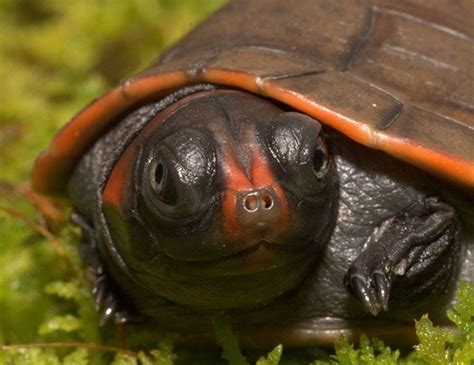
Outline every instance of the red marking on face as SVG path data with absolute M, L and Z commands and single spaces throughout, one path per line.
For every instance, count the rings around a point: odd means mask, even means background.
M 103 205 L 102 210 L 106 219 L 109 229 L 114 239 L 129 241 L 128 232 L 126 228 L 125 217 L 126 203 L 125 198 L 127 194 L 124 194 L 130 184 L 132 178 L 131 174 L 136 157 L 133 148 L 128 148 L 117 162 L 110 174 L 102 193 L 102 197 Z
M 244 172 L 229 152 L 224 152 L 224 162 L 227 185 L 222 204 L 224 228 L 231 238 L 237 241 L 245 240 L 244 236 L 245 232 L 238 219 L 236 211 L 237 201 L 237 196 L 242 192 L 263 188 L 269 188 L 274 190 L 278 197 L 281 205 L 280 216 L 278 227 L 278 231 L 284 231 L 288 224 L 289 220 L 289 214 L 288 203 L 284 191 L 274 177 L 266 158 L 255 149 L 253 149 L 252 153 L 250 173 L 250 179 Z
M 254 151 L 252 157 L 251 177 L 255 187 L 257 188 L 269 186 L 273 188 L 277 195 L 279 199 L 281 206 L 280 217 L 279 224 L 280 230 L 284 230 L 287 226 L 289 222 L 289 211 L 288 204 L 285 193 L 278 182 L 276 181 L 266 158 L 256 151 Z
M 133 165 L 135 162 L 135 154 L 132 148 L 127 148 L 127 149 L 115 165 L 106 183 L 102 196 L 104 206 L 119 210 L 121 205 L 122 194 L 128 183 L 131 178 L 130 173 L 133 169 Z
M 241 233 L 241 229 L 236 214 L 237 192 L 241 191 L 250 190 L 254 187 L 235 160 L 229 153 L 224 153 L 224 163 L 227 182 L 227 187 L 222 204 L 224 224 L 226 230 L 231 237 L 239 237 Z

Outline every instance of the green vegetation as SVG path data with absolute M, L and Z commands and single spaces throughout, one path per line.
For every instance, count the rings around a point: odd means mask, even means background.
M 74 2 L 55 0 L 0 0 L 0 77 L 2 81 L 0 94 L 0 268 L 0 364 L 161 364 L 245 364 L 256 363 L 260 365 L 289 364 L 392 364 L 403 362 L 407 364 L 469 364 L 474 357 L 474 286 L 466 283 L 460 287 L 457 304 L 448 316 L 460 331 L 457 335 L 434 327 L 427 317 L 416 323 L 420 343 L 410 355 L 402 360 L 399 351 L 388 348 L 378 340 L 361 337 L 359 346 L 355 347 L 342 338 L 336 345 L 334 355 L 317 349 L 309 349 L 293 352 L 278 346 L 269 354 L 242 354 L 225 318 L 216 320 L 215 326 L 223 351 L 198 351 L 173 348 L 173 337 L 165 333 L 156 334 L 145 329 L 126 332 L 127 350 L 121 345 L 124 336 L 113 324 L 100 329 L 88 286 L 81 269 L 77 249 L 79 238 L 77 230 L 69 226 L 56 235 L 46 231 L 30 201 L 28 186 L 29 173 L 35 156 L 47 145 L 53 133 L 84 105 L 126 76 L 144 67 L 167 46 L 223 2 L 219 0 L 172 1 L 168 0 L 85 0 Z

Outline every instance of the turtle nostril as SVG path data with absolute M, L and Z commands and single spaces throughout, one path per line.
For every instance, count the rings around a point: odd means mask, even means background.
M 248 213 L 253 213 L 260 209 L 265 209 L 267 210 L 272 208 L 274 204 L 273 198 L 269 194 L 265 193 L 259 194 L 261 193 L 252 193 L 245 196 L 243 203 L 244 208 Z
M 260 197 L 263 208 L 267 209 L 271 209 L 273 205 L 273 200 L 271 196 L 267 194 L 262 194 L 261 197 Z
M 251 212 L 255 212 L 258 208 L 258 200 L 256 195 L 254 194 L 250 194 L 252 195 L 247 195 L 244 200 L 244 207 L 246 211 Z
M 272 188 L 261 188 L 252 190 L 242 191 L 237 194 L 235 203 L 237 203 L 235 213 L 239 225 L 244 229 L 247 239 L 261 239 L 268 238 L 272 231 L 274 234 L 278 228 L 277 225 L 281 216 L 281 203 L 278 196 Z

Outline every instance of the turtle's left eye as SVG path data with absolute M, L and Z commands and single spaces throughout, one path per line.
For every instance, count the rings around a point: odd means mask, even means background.
M 322 179 L 325 175 L 328 169 L 329 159 L 327 148 L 321 138 L 318 138 L 317 142 L 314 149 L 312 159 L 312 165 L 313 171 L 317 179 Z

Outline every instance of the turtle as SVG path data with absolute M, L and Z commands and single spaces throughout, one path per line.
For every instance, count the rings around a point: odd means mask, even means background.
M 267 0 L 230 1 L 163 54 L 154 64 L 90 103 L 56 134 L 47 150 L 37 157 L 31 176 L 34 192 L 51 197 L 68 197 L 74 210 L 70 219 L 82 229 L 81 256 L 93 283 L 93 292 L 103 324 L 112 318 L 120 324 L 143 320 L 181 334 L 182 341 L 212 341 L 211 320 L 216 314 L 227 313 L 243 345 L 255 346 L 282 343 L 288 346 L 332 344 L 339 335 L 355 336 L 363 332 L 400 345 L 414 342 L 413 319 L 427 312 L 438 324 L 446 324 L 446 310 L 453 302 L 454 291 L 461 280 L 474 280 L 474 187 L 474 32 L 470 1 L 318 0 L 279 1 Z

